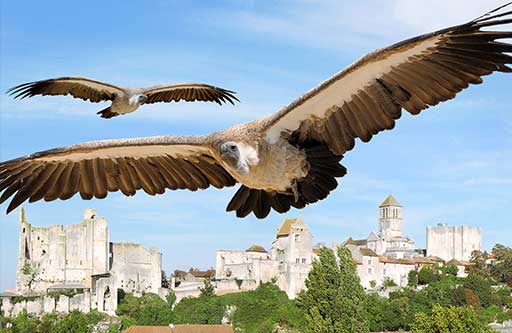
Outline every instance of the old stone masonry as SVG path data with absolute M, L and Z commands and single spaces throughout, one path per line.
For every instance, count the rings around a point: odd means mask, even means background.
M 93 309 L 113 315 L 117 305 L 117 290 L 138 294 L 145 292 L 159 293 L 161 285 L 161 255 L 155 247 L 149 250 L 138 244 L 110 242 L 106 218 L 96 217 L 96 210 L 86 209 L 81 224 L 55 225 L 48 227 L 35 227 L 26 221 L 24 210 L 22 208 L 20 218 L 18 263 L 16 277 L 16 293 L 2 293 L 2 311 L 4 315 L 14 315 L 24 309 L 29 312 L 38 314 L 53 311 L 66 312 L 76 309 L 86 312 Z

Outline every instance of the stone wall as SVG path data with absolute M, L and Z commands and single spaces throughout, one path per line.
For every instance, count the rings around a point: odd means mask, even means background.
M 78 310 L 86 313 L 91 310 L 91 296 L 89 291 L 85 291 L 84 293 L 75 295 L 71 297 L 64 295 L 53 296 L 47 295 L 37 297 L 28 297 L 24 300 L 16 301 L 16 297 L 2 297 L 0 308 L 1 315 L 8 317 L 12 317 L 16 316 L 24 310 L 28 313 L 39 317 L 46 313 L 57 312 L 66 314 L 74 310 Z
M 441 224 L 431 227 L 427 227 L 427 256 L 436 256 L 446 261 L 453 259 L 465 261 L 469 261 L 471 257 L 471 253 L 475 250 L 481 250 L 481 228 L 470 226 L 449 226 L 445 224 Z

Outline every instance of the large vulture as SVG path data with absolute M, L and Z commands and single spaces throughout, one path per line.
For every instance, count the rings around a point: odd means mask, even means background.
M 252 212 L 259 218 L 265 218 L 272 209 L 280 213 L 287 212 L 291 207 L 300 208 L 325 198 L 337 187 L 337 177 L 345 176 L 346 170 L 339 162 L 345 153 L 353 148 L 357 138 L 365 142 L 381 131 L 393 128 L 403 109 L 415 116 L 427 108 L 454 97 L 470 84 L 482 84 L 482 76 L 496 72 L 510 72 L 512 45 L 498 40 L 512 37 L 512 31 L 488 31 L 489 27 L 512 23 L 512 11 L 499 14 L 495 10 L 473 21 L 407 40 L 369 54 L 305 94 L 277 113 L 209 135 L 196 137 L 166 136 L 136 139 L 97 141 L 39 152 L 0 164 L 0 203 L 14 195 L 6 211 L 11 211 L 25 201 L 68 199 L 78 192 L 83 199 L 104 198 L 108 192 L 120 191 L 129 197 L 141 188 L 150 195 L 161 194 L 167 188 L 196 190 L 213 186 L 219 188 L 242 183 L 227 207 L 227 211 L 236 211 L 237 217 L 244 217 Z
M 224 102 L 234 103 L 237 99 L 232 91 L 210 85 L 194 83 L 168 84 L 144 88 L 123 88 L 107 83 L 87 78 L 75 77 L 61 77 L 22 84 L 9 89 L 7 93 L 21 99 L 38 95 L 70 95 L 76 98 L 97 103 L 105 101 L 113 101 L 110 106 L 96 113 L 103 118 L 109 118 L 133 112 L 144 104 L 150 104 L 159 102 L 200 101 L 216 102 L 220 105 Z

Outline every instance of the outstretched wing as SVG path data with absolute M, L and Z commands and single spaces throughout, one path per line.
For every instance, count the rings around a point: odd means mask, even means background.
M 184 100 L 189 102 L 194 101 L 202 101 L 215 102 L 220 105 L 223 103 L 228 102 L 234 105 L 234 101 L 240 101 L 234 96 L 235 92 L 221 88 L 205 84 L 189 83 L 185 83 L 181 84 L 165 85 L 151 87 L 143 90 L 143 92 L 147 97 L 143 104 L 150 104 L 160 102 L 170 102 L 174 101 L 176 102 Z
M 161 194 L 168 188 L 173 190 L 180 189 L 194 190 L 207 188 L 210 184 L 218 188 L 233 186 L 236 182 L 224 168 L 219 164 L 211 153 L 205 137 L 191 137 L 162 136 L 147 138 L 97 141 L 44 151 L 9 161 L 0 163 L 0 204 L 14 195 L 7 209 L 7 214 L 25 201 L 34 202 L 40 200 L 51 201 L 58 198 L 64 200 L 71 198 L 78 191 L 83 199 L 105 198 L 108 192 L 120 191 L 127 196 L 132 196 L 140 188 L 150 195 Z
M 7 93 L 14 96 L 14 98 L 20 98 L 31 97 L 37 95 L 70 95 L 74 97 L 93 102 L 97 102 L 113 100 L 116 95 L 123 94 L 123 90 L 119 87 L 106 83 L 86 78 L 76 77 L 63 77 L 45 80 L 22 84 L 9 89 Z
M 402 107 L 414 116 L 421 111 L 440 102 L 454 98 L 456 94 L 471 84 L 482 83 L 482 76 L 496 72 L 511 72 L 512 68 L 505 66 L 512 63 L 512 45 L 498 40 L 512 37 L 512 31 L 482 31 L 481 29 L 512 23 L 512 11 L 492 15 L 496 10 L 466 24 L 452 27 L 404 41 L 386 48 L 372 52 L 310 91 L 268 119 L 266 125 L 266 138 L 273 143 L 282 135 L 293 137 L 298 143 L 313 140 L 325 143 L 333 153 L 340 155 L 352 149 L 357 137 L 366 143 L 376 134 L 386 129 L 392 129 L 400 116 Z

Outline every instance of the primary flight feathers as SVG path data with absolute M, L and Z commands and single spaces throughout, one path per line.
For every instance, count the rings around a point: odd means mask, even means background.
M 162 193 L 167 189 L 191 189 L 231 186 L 238 182 L 241 186 L 228 205 L 227 211 L 236 211 L 237 217 L 244 217 L 252 212 L 259 218 L 265 218 L 272 209 L 280 213 L 288 211 L 291 207 L 300 208 L 325 198 L 337 187 L 337 178 L 346 175 L 346 170 L 339 162 L 345 153 L 353 148 L 356 140 L 369 141 L 373 135 L 395 126 L 395 121 L 401 117 L 402 108 L 414 115 L 427 108 L 455 97 L 457 93 L 472 84 L 482 83 L 482 76 L 497 72 L 512 72 L 507 65 L 512 63 L 512 45 L 498 40 L 512 38 L 512 31 L 491 31 L 490 28 L 512 23 L 512 11 L 497 14 L 493 11 L 473 21 L 407 40 L 369 54 L 305 94 L 277 113 L 206 136 L 196 137 L 168 136 L 138 139 L 99 141 L 50 150 L 0 163 L 0 204 L 14 195 L 6 211 L 11 211 L 25 201 L 67 199 L 79 192 L 83 199 L 104 198 L 108 192 L 119 191 L 131 197 L 139 188 L 152 195 Z M 107 89 L 100 94 L 109 94 Z
M 193 83 L 171 84 L 162 85 L 146 88 L 125 88 L 119 87 L 106 83 L 86 78 L 74 77 L 63 77 L 21 84 L 6 91 L 15 98 L 20 98 L 31 97 L 37 95 L 68 95 L 88 101 L 95 102 L 112 101 L 111 106 L 98 112 L 103 118 L 110 118 L 135 111 L 141 104 L 150 104 L 159 102 L 198 101 L 216 102 L 220 105 L 227 102 L 233 104 L 237 99 L 232 91 L 210 85 Z

